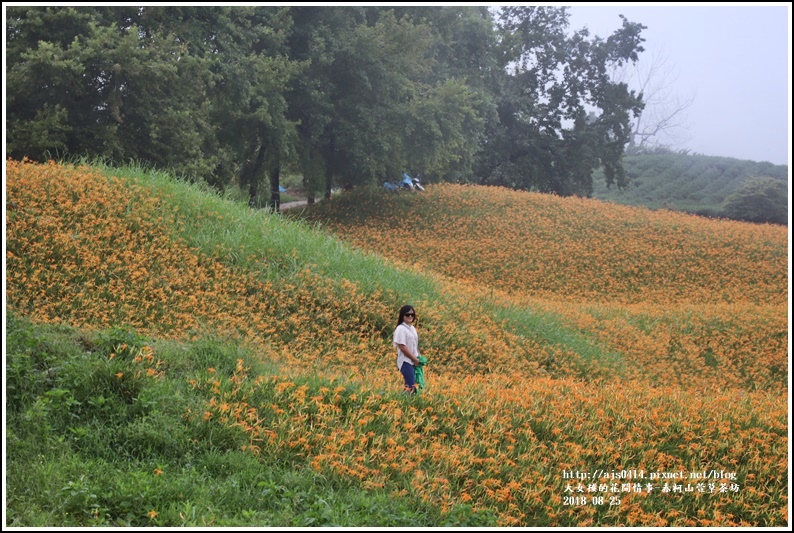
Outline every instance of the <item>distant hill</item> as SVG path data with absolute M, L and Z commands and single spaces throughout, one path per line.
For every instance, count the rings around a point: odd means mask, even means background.
M 629 156 L 624 157 L 624 166 L 630 181 L 627 188 L 621 190 L 616 187 L 607 188 L 601 170 L 594 175 L 594 198 L 626 205 L 643 206 L 653 209 L 666 209 L 708 216 L 723 216 L 723 203 L 727 196 L 736 191 L 750 177 L 772 177 L 788 183 L 788 167 L 784 165 L 714 156 L 666 153 Z

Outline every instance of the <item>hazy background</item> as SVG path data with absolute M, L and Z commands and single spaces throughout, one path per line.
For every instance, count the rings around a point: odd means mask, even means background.
M 790 165 L 791 99 L 790 40 L 791 4 L 768 3 L 767 4 L 690 6 L 662 4 L 648 5 L 614 5 L 570 4 L 570 30 L 578 30 L 586 26 L 591 33 L 605 38 L 621 26 L 620 14 L 647 27 L 642 33 L 645 51 L 640 56 L 639 70 L 647 69 L 656 57 L 666 58 L 665 69 L 668 73 L 670 98 L 694 99 L 685 112 L 687 128 L 677 133 L 675 142 L 664 143 L 675 149 L 688 149 L 694 153 Z

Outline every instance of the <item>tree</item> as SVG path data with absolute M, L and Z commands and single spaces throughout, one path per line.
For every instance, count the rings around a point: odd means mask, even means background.
M 492 11 L 486 7 L 452 6 L 448 7 L 408 7 L 395 9 L 399 16 L 408 17 L 417 24 L 423 24 L 430 28 L 432 41 L 424 59 L 430 67 L 418 83 L 420 95 L 414 106 L 413 123 L 409 136 L 409 167 L 415 171 L 419 169 L 428 181 L 469 181 L 478 168 L 483 151 L 488 149 L 487 132 L 498 122 L 495 94 L 503 72 L 496 50 L 498 39 Z
M 303 67 L 286 56 L 284 42 L 292 26 L 288 8 L 216 7 L 167 7 L 10 7 L 7 20 L 8 150 L 10 157 L 42 159 L 53 154 L 99 156 L 120 162 L 136 160 L 211 183 L 220 188 L 237 178 L 249 191 L 252 205 L 256 204 L 260 188 L 270 169 L 293 156 L 297 137 L 294 123 L 287 119 L 286 86 Z M 278 180 L 278 172 L 270 172 L 270 180 Z
M 629 118 L 640 111 L 643 102 L 625 85 L 608 79 L 607 68 L 636 60 L 642 26 L 627 22 L 608 39 L 589 39 L 585 30 L 566 38 L 566 8 L 513 6 L 502 9 L 498 25 L 491 10 L 483 7 L 380 7 L 110 6 L 106 7 L 11 7 L 7 22 L 8 154 L 44 158 L 50 152 L 107 157 L 119 162 L 133 159 L 202 179 L 221 189 L 235 179 L 248 190 L 250 205 L 259 205 L 265 183 L 269 183 L 271 205 L 278 208 L 280 168 L 299 168 L 311 193 L 330 195 L 333 185 L 360 185 L 420 170 L 430 179 L 468 180 L 474 172 L 482 181 L 563 194 L 591 194 L 593 168 L 604 167 L 608 183 L 626 183 L 620 160 L 630 135 Z
M 166 33 L 144 35 L 136 23 L 139 16 L 138 8 L 9 7 L 7 14 L 7 151 L 14 158 L 28 157 L 39 160 L 55 156 L 96 156 L 119 160 L 136 159 L 188 175 L 208 172 L 207 159 L 200 157 L 203 139 L 210 131 L 206 116 L 205 69 L 186 54 L 181 43 Z
M 434 48 L 438 43 L 437 29 L 432 23 L 439 8 L 397 9 L 377 7 L 295 7 L 291 13 L 296 28 L 289 40 L 291 58 L 309 63 L 305 76 L 297 79 L 289 94 L 290 116 L 299 125 L 301 164 L 307 188 L 318 194 L 320 177 L 324 177 L 324 192 L 328 198 L 334 185 L 354 186 L 397 177 L 409 167 L 442 176 L 469 167 L 481 130 L 477 109 L 478 97 L 463 81 L 434 74 L 435 67 L 447 72 L 447 65 L 436 62 Z
M 411 81 L 424 66 L 418 59 L 426 42 L 421 29 L 396 19 L 392 11 L 375 8 L 368 10 L 362 7 L 296 7 L 291 10 L 296 29 L 289 40 L 290 56 L 308 64 L 306 75 L 296 80 L 289 93 L 289 115 L 298 125 L 302 169 L 312 192 L 316 192 L 319 173 L 323 176 L 325 197 L 329 197 L 335 183 L 354 185 L 366 183 L 374 178 L 396 172 L 403 164 L 404 136 L 409 105 L 415 94 Z
M 642 107 L 642 99 L 625 85 L 609 79 L 608 68 L 636 61 L 638 52 L 642 51 L 640 32 L 645 26 L 623 19 L 623 26 L 605 40 L 598 37 L 590 39 L 586 28 L 567 37 L 565 31 L 568 24 L 567 7 L 510 6 L 501 8 L 498 27 L 501 33 L 500 54 L 506 69 L 498 98 L 499 125 L 490 133 L 487 155 L 491 168 L 481 168 L 482 182 L 567 195 L 592 195 L 592 171 L 603 166 L 608 185 L 625 186 L 627 180 L 621 162 L 625 146 L 631 138 L 630 120 Z
M 695 92 L 684 97 L 672 91 L 678 77 L 668 65 L 668 58 L 661 52 L 656 52 L 647 65 L 640 61 L 613 70 L 612 79 L 624 83 L 639 91 L 645 104 L 638 114 L 632 119 L 632 135 L 625 151 L 631 155 L 664 148 L 681 143 L 688 128 L 686 113 L 695 100 Z
M 723 213 L 729 218 L 758 223 L 770 223 L 788 225 L 788 195 L 786 183 L 782 180 L 770 177 L 755 177 L 745 181 L 739 189 L 727 197 L 724 204 Z
M 414 100 L 411 110 L 410 125 L 406 138 L 406 156 L 407 164 L 414 172 L 421 171 L 424 176 L 432 179 L 443 177 L 448 180 L 470 176 L 471 170 L 483 127 L 483 120 L 477 111 L 480 101 L 477 94 L 469 89 L 462 81 L 450 79 L 424 89 L 422 97 Z
M 302 70 L 304 66 L 288 57 L 286 41 L 292 30 L 292 21 L 288 7 L 178 7 L 142 7 L 140 18 L 147 32 L 153 34 L 173 34 L 175 39 L 182 44 L 186 55 L 199 58 L 203 61 L 208 79 L 206 87 L 208 118 L 213 127 L 210 152 L 215 158 L 216 163 L 210 178 L 215 185 L 222 186 L 234 178 L 248 190 L 250 206 L 258 206 L 263 184 L 269 183 L 271 205 L 278 209 L 279 173 L 281 162 L 294 156 L 297 139 L 296 124 L 287 117 L 288 105 L 285 94 L 290 83 Z

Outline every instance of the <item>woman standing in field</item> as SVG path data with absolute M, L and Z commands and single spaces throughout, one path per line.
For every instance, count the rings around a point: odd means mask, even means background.
M 396 348 L 397 360 L 397 366 L 404 379 L 404 392 L 414 395 L 417 391 L 417 385 L 415 375 L 415 366 L 419 365 L 418 334 L 414 326 L 416 318 L 416 313 L 413 307 L 409 305 L 404 305 L 399 312 L 398 324 L 394 332 L 393 343 Z

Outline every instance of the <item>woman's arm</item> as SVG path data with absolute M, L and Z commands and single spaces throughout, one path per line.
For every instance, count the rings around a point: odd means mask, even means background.
M 419 365 L 419 361 L 418 359 L 410 350 L 405 344 L 399 344 L 397 345 L 400 349 L 412 362 L 414 366 Z

